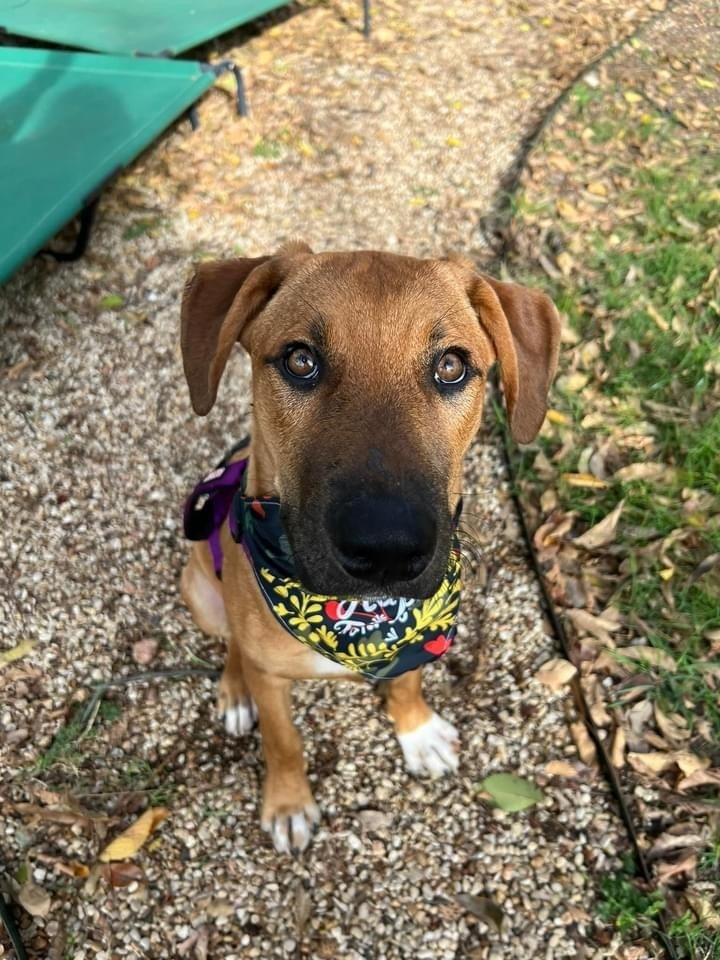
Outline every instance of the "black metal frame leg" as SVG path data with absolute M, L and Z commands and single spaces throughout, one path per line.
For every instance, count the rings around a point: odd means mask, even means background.
M 80 258 L 86 251 L 90 238 L 99 202 L 101 196 L 97 195 L 85 205 L 78 215 L 79 221 L 79 226 L 74 245 L 70 251 L 56 251 L 45 247 L 41 252 L 50 256 L 60 262 L 71 262 Z

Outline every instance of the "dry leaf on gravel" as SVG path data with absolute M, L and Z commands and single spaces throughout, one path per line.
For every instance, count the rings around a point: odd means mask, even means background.
M 535 675 L 535 679 L 556 692 L 569 683 L 572 678 L 577 674 L 577 669 L 572 663 L 565 659 L 561 658 L 553 658 L 542 665 Z
M 619 769 L 625 766 L 625 753 L 627 745 L 626 735 L 622 727 L 618 726 L 615 731 L 610 754 L 611 763 L 615 768 Z
M 485 923 L 497 933 L 501 933 L 504 914 L 502 909 L 495 901 L 488 897 L 465 894 L 457 894 L 454 899 L 465 910 Z
M 95 824 L 107 823 L 107 818 L 93 815 L 80 809 L 75 809 L 64 806 L 44 806 L 28 803 L 19 803 L 14 805 L 15 811 L 31 822 L 44 821 L 68 825 L 79 825 L 86 829 L 91 827 Z
M 17 893 L 17 901 L 28 913 L 35 917 L 45 918 L 48 914 L 50 910 L 52 901 L 49 893 L 41 887 L 32 881 L 28 881 L 21 886 Z
M 561 760 L 548 761 L 544 768 L 544 772 L 549 776 L 555 776 L 565 778 L 576 778 L 578 775 L 578 771 L 571 763 Z
M 56 870 L 74 878 L 84 879 L 88 877 L 90 870 L 88 866 L 75 860 L 72 860 L 66 863 L 57 860 L 54 864 Z
M 102 863 L 123 860 L 132 856 L 138 852 L 156 826 L 168 816 L 167 808 L 150 808 L 125 831 L 107 845 L 98 858 Z
M 306 926 L 311 914 L 312 908 L 312 902 L 310 894 L 301 881 L 298 881 L 295 891 L 293 910 L 295 925 L 295 932 L 298 939 L 302 938 Z
M 624 506 L 625 501 L 621 500 L 613 510 L 604 518 L 580 536 L 573 540 L 573 544 L 589 551 L 595 550 L 611 543 L 615 538 L 618 522 Z
M 135 864 L 129 863 L 104 863 L 100 868 L 100 875 L 113 887 L 125 887 L 129 885 L 133 882 L 141 882 L 145 877 L 144 873 L 140 867 Z
M 186 956 L 192 949 L 195 960 L 206 960 L 208 952 L 209 932 L 207 926 L 203 926 L 192 932 L 184 941 L 177 945 L 176 949 L 179 956 Z
M 570 724 L 570 732 L 579 754 L 581 761 L 588 766 L 597 766 L 597 761 L 596 750 L 585 725 L 581 720 Z

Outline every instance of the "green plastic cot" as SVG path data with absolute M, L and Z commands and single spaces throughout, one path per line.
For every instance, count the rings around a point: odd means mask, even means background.
M 0 27 L 9 33 L 73 47 L 114 54 L 172 56 L 242 24 L 250 21 L 273 9 L 289 4 L 290 0 L 0 0 Z
M 88 207 L 106 182 L 133 159 L 212 85 L 216 74 L 204 64 L 187 61 L 109 56 L 83 53 L 0 47 L 0 284 L 24 261 L 38 250 L 79 211 Z

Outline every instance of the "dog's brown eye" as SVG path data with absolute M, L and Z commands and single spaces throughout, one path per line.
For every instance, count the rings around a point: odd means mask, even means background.
M 434 376 L 436 383 L 443 386 L 450 386 L 460 384 L 465 378 L 467 370 L 466 364 L 462 357 L 457 353 L 453 351 L 448 351 L 441 356 L 437 362 L 435 367 Z
M 311 348 L 304 345 L 296 345 L 289 350 L 284 359 L 284 366 L 287 372 L 294 378 L 306 381 L 312 380 L 317 376 L 319 368 L 318 361 L 314 353 Z

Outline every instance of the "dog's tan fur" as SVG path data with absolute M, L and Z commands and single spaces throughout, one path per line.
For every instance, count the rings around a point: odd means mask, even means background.
M 309 491 L 302 451 L 333 440 L 334 462 L 352 469 L 369 442 L 383 446 L 388 471 L 418 467 L 442 475 L 450 514 L 460 498 L 463 457 L 480 423 L 485 383 L 476 376 L 453 403 L 420 387 L 432 337 L 441 349 L 463 346 L 476 366 L 485 372 L 498 359 L 513 434 L 524 443 L 535 437 L 545 415 L 547 391 L 555 371 L 559 341 L 558 314 L 545 295 L 478 275 L 465 260 L 425 261 L 377 253 L 315 255 L 302 243 L 282 249 L 276 256 L 200 265 L 188 286 L 183 303 L 182 340 L 184 364 L 194 409 L 204 415 L 211 409 L 229 353 L 237 340 L 249 351 L 253 364 L 253 425 L 247 492 L 302 503 Z M 293 680 L 320 677 L 357 678 L 297 641 L 277 623 L 259 592 L 249 562 L 233 542 L 226 523 L 222 533 L 224 562 L 222 583 L 216 579 L 207 543 L 196 543 L 182 577 L 182 595 L 202 631 L 227 637 L 228 655 L 219 690 L 219 709 L 225 713 L 252 700 L 257 707 L 266 765 L 262 819 L 280 849 L 305 846 L 309 833 L 302 827 L 317 820 L 317 812 L 305 774 L 302 743 L 291 719 L 290 694 Z M 320 319 L 332 370 L 321 390 L 297 397 L 267 361 L 293 341 L 312 343 Z M 422 695 L 419 669 L 387 684 L 387 710 L 400 736 L 419 729 L 434 715 Z

